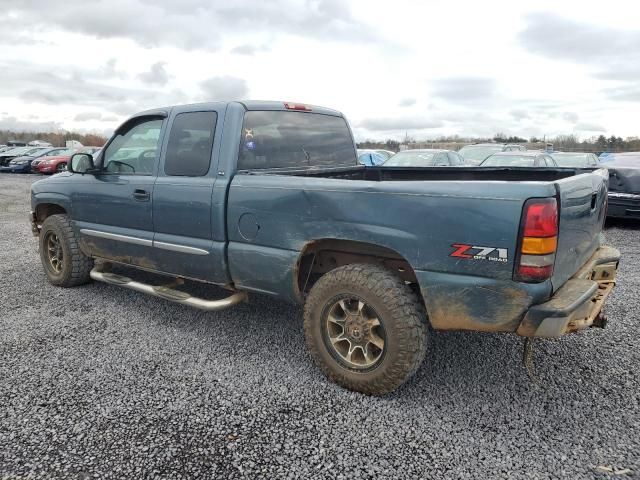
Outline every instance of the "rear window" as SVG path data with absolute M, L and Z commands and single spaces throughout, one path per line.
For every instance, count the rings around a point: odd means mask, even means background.
M 591 154 L 584 154 L 562 153 L 553 153 L 551 155 L 559 167 L 587 167 L 595 164 L 594 163 L 591 157 Z
M 485 160 L 480 166 L 513 166 L 530 167 L 534 166 L 534 162 L 535 158 L 530 156 L 512 155 L 493 155 Z
M 392 157 L 383 165 L 388 166 L 417 167 L 423 167 L 434 166 L 435 162 L 435 156 L 436 152 L 418 152 L 404 151 L 398 153 Z
M 278 111 L 247 111 L 245 115 L 240 147 L 238 166 L 239 170 L 321 167 L 355 166 L 357 162 L 355 147 L 347 124 L 343 118 L 328 115 L 300 112 Z
M 494 146 L 466 146 L 460 149 L 458 153 L 466 160 L 481 161 L 485 159 L 494 153 L 503 151 L 503 147 L 499 145 Z

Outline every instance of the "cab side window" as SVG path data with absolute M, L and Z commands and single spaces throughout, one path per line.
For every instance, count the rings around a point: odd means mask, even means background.
M 104 173 L 141 175 L 153 175 L 157 157 L 161 129 L 163 120 L 159 118 L 148 118 L 135 121 L 123 128 L 106 148 L 104 152 L 103 169 Z
M 189 112 L 176 115 L 171 128 L 165 159 L 164 170 L 165 174 L 171 176 L 205 176 L 209 171 L 217 117 L 216 112 Z

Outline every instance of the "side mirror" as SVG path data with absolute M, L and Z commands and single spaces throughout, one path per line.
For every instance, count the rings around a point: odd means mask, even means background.
M 77 153 L 72 155 L 68 163 L 67 170 L 74 173 L 78 173 L 85 174 L 95 169 L 92 155 L 87 153 Z

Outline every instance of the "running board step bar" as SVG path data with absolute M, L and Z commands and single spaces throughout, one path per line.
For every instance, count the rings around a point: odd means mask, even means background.
M 141 282 L 135 281 L 128 277 L 108 272 L 101 272 L 98 267 L 94 267 L 90 273 L 92 279 L 114 285 L 122 286 L 133 290 L 151 295 L 171 301 L 191 306 L 200 309 L 208 311 L 215 311 L 228 308 L 246 300 L 248 295 L 244 292 L 237 292 L 224 299 L 216 300 L 207 300 L 192 296 L 188 293 L 173 289 L 168 286 L 153 286 Z

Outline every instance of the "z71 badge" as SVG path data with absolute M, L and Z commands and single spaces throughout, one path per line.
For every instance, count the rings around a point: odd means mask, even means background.
M 506 263 L 508 260 L 508 250 L 505 248 L 492 247 L 468 245 L 469 244 L 451 244 L 456 249 L 449 255 L 452 257 L 467 259 L 482 260 L 486 260 Z

